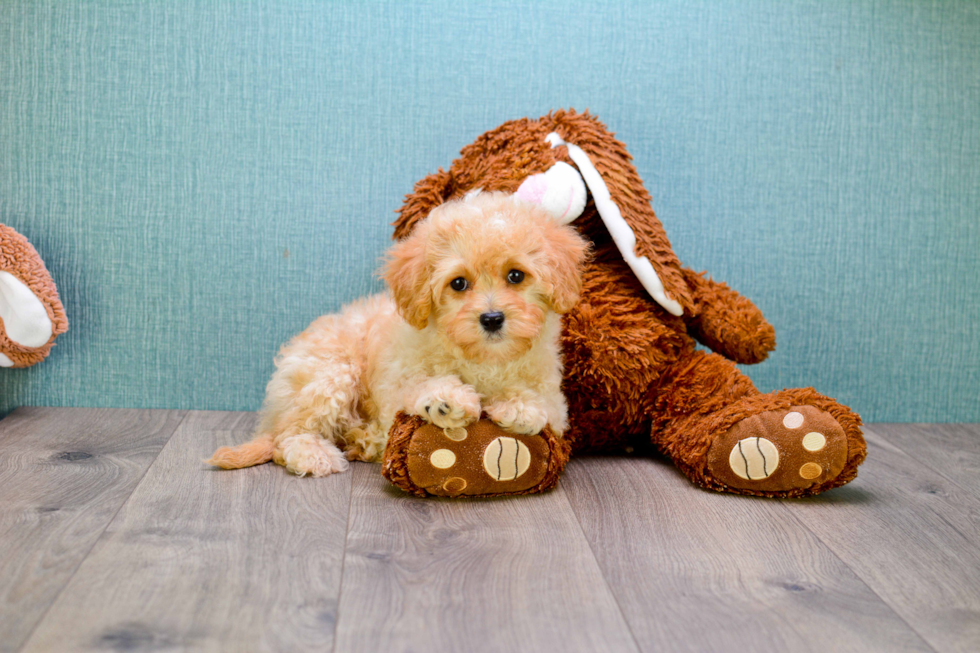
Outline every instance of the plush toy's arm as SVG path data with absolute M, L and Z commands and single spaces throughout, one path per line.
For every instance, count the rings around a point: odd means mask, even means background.
M 685 317 L 689 333 L 697 340 L 714 351 L 738 363 L 752 364 L 762 362 L 775 347 L 775 331 L 752 302 L 724 284 L 710 279 L 703 273 L 698 273 L 683 267 L 682 272 L 691 290 L 696 309 L 692 315 Z

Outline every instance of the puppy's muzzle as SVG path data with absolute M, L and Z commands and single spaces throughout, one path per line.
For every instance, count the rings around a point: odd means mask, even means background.
M 505 318 L 503 312 L 496 311 L 480 314 L 479 321 L 484 330 L 490 333 L 494 333 L 500 330 L 504 323 Z

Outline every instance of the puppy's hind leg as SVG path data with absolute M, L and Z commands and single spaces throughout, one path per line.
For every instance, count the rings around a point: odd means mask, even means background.
M 347 459 L 374 463 L 380 463 L 386 446 L 388 433 L 379 422 L 373 421 L 360 428 L 353 428 L 344 435 L 345 446 L 344 451 Z
M 284 466 L 289 471 L 300 476 L 309 475 L 315 477 L 320 477 L 347 470 L 349 465 L 348 461 L 336 445 L 316 434 L 307 432 L 283 437 L 278 443 L 273 453 L 273 459 L 276 463 Z
M 276 434 L 272 460 L 298 475 L 324 476 L 348 469 L 348 461 L 335 443 L 337 439 L 361 421 L 356 409 L 358 396 L 359 370 L 352 364 L 335 360 L 320 360 L 312 362 L 306 359 L 299 370 L 292 370 L 285 360 L 269 385 L 262 429 Z M 297 380 L 306 381 L 297 388 Z

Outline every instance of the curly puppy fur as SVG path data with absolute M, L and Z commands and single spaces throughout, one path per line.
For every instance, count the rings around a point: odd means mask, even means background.
M 380 462 L 389 432 L 399 411 L 418 416 L 440 427 L 462 427 L 478 419 L 483 411 L 502 428 L 519 433 L 537 433 L 547 425 L 559 436 L 567 427 L 567 405 L 561 392 L 562 370 L 559 343 L 561 319 L 578 301 L 588 244 L 573 228 L 557 224 L 546 212 L 503 193 L 479 193 L 439 206 L 405 239 L 390 250 L 384 275 L 391 292 L 362 299 L 344 308 L 340 314 L 323 316 L 282 348 L 276 362 L 277 369 L 269 383 L 258 432 L 252 441 L 234 448 L 222 447 L 206 462 L 222 468 L 239 468 L 273 460 L 297 475 L 322 476 L 347 469 L 348 459 Z

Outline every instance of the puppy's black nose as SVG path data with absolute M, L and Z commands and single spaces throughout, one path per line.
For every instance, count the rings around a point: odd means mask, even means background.
M 479 318 L 480 323 L 487 332 L 496 332 L 502 328 L 504 321 L 504 313 L 497 311 L 481 314 Z

